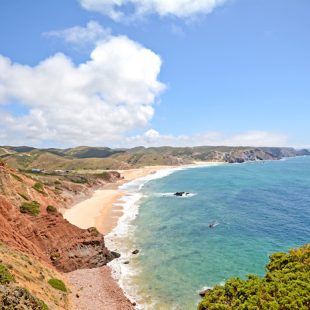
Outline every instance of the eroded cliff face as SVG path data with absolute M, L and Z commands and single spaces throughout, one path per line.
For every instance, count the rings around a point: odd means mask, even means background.
M 21 251 L 35 256 L 37 258 L 55 266 L 58 270 L 67 272 L 82 268 L 90 268 L 102 266 L 114 258 L 116 254 L 109 251 L 105 246 L 103 236 L 94 229 L 81 229 L 69 223 L 59 212 L 47 212 L 47 206 L 52 206 L 58 209 L 67 205 L 69 201 L 48 186 L 36 186 L 37 181 L 32 179 L 13 170 L 0 163 L 0 241 Z M 29 212 L 21 213 L 21 205 L 26 204 L 31 205 L 34 201 L 40 210 L 37 215 L 31 214 L 32 208 Z

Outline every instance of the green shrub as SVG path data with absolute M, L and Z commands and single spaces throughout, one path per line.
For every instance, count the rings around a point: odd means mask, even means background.
M 245 281 L 238 278 L 233 278 L 227 281 L 224 286 L 216 286 L 210 291 L 206 295 L 198 306 L 198 310 L 213 309 L 271 309 L 275 309 L 288 310 L 292 309 L 301 310 L 310 308 L 310 281 L 310 243 L 301 248 L 292 250 L 288 253 L 276 253 L 270 256 L 270 260 L 265 277 L 261 278 L 250 274 Z
M 13 174 L 10 175 L 15 178 L 17 181 L 22 182 L 22 178 L 17 175 Z
M 18 287 L 11 287 L 7 286 L 1 289 L 1 299 L 0 301 L 1 309 L 14 310 L 20 309 L 45 310 L 49 310 L 48 306 L 41 300 L 30 293 L 26 288 Z
M 29 197 L 28 197 L 25 195 L 21 193 L 18 193 L 19 196 L 28 201 L 29 201 Z
M 43 194 L 45 194 L 44 187 L 42 183 L 38 182 L 37 182 L 31 187 L 40 193 Z
M 67 289 L 63 281 L 55 278 L 51 278 L 48 282 L 52 287 L 61 291 L 66 292 L 67 292 Z
M 92 236 L 98 236 L 100 234 L 97 228 L 95 227 L 91 227 L 86 230 L 90 233 L 91 233 Z
M 62 183 L 58 180 L 57 180 L 53 183 L 56 185 L 61 185 Z
M 29 214 L 35 216 L 37 216 L 39 214 L 40 210 L 40 205 L 37 201 L 33 201 L 31 202 L 27 202 L 23 203 L 20 207 L 20 212 L 23 213 Z
M 56 208 L 57 207 L 51 206 L 53 205 L 48 205 L 46 209 L 48 213 L 55 214 L 58 212 Z
M 81 184 L 87 184 L 88 182 L 87 178 L 82 176 L 73 176 L 69 178 L 69 182 L 70 181 L 74 183 Z
M 14 281 L 14 276 L 9 272 L 8 268 L 4 265 L 0 264 L 0 284 L 3 285 L 8 284 L 13 281 Z

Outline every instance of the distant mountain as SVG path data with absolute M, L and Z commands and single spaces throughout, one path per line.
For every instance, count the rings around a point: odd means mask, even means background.
M 63 149 L 49 148 L 51 149 L 38 149 L 26 146 L 18 147 L 5 146 L 0 148 L 0 158 L 12 167 L 26 170 L 35 168 L 51 170 L 59 169 L 70 170 L 76 170 L 87 169 L 91 170 L 102 169 L 125 169 L 150 165 L 177 165 L 188 164 L 199 161 L 211 161 L 235 163 L 236 162 L 241 163 L 246 161 L 269 160 L 276 160 L 285 157 L 289 157 L 305 155 L 310 155 L 309 150 L 295 150 L 294 148 L 264 147 L 239 147 L 217 146 L 183 147 L 138 147 L 130 149 L 113 149 L 106 147 L 92 147 L 82 146 L 73 148 Z

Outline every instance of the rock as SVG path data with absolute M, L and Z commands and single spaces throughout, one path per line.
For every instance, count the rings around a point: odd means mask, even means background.
M 200 291 L 199 294 L 201 297 L 204 297 L 207 293 L 211 291 L 211 289 L 207 289 Z
M 76 294 L 76 298 L 79 298 L 81 296 L 78 294 Z
M 137 249 L 131 252 L 133 253 L 131 254 L 135 255 L 139 253 L 139 250 Z
M 129 264 L 131 262 L 128 261 L 126 261 L 122 264 Z
M 190 194 L 189 192 L 177 192 L 173 194 L 176 196 L 180 196 L 178 197 L 186 196 Z
M 114 251 L 110 251 L 110 253 L 113 258 L 111 259 L 118 258 L 122 255 Z
M 173 194 L 176 196 L 182 196 L 186 193 L 184 192 L 177 192 Z

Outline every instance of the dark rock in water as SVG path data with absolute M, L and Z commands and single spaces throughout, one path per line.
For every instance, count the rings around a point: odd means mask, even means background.
M 182 195 L 186 192 L 177 192 L 173 194 L 176 196 L 184 196 Z
M 118 258 L 122 255 L 114 251 L 110 251 L 110 253 L 112 257 L 112 259 L 117 258 Z
M 190 194 L 189 192 L 177 192 L 173 194 L 176 196 L 186 196 Z
M 131 262 L 128 261 L 126 261 L 122 264 L 129 264 Z
M 139 253 L 139 250 L 137 249 L 133 251 L 132 254 L 135 255 Z
M 206 294 L 212 290 L 210 289 L 206 289 L 200 292 L 199 291 L 199 295 L 202 297 L 205 297 Z

